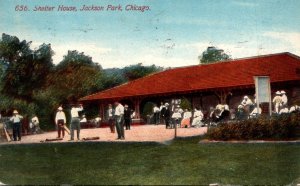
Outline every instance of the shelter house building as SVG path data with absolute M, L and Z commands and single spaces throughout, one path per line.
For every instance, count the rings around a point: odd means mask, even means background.
M 200 107 L 205 114 L 209 111 L 210 107 L 214 107 L 218 104 L 228 104 L 230 108 L 237 108 L 244 96 L 246 95 L 253 100 L 255 92 L 255 87 L 254 76 L 268 76 L 270 79 L 272 99 L 276 91 L 280 90 L 284 90 L 288 98 L 288 103 L 290 106 L 296 103 L 299 104 L 300 98 L 300 57 L 286 51 L 285 53 L 279 53 L 225 61 L 208 64 L 204 64 L 174 68 L 155 73 L 139 79 L 131 81 L 113 88 L 89 95 L 79 100 L 84 103 L 91 102 L 99 104 L 100 115 L 105 121 L 105 117 L 108 104 L 112 104 L 116 101 L 126 104 L 136 111 L 135 118 L 137 120 L 141 119 L 141 114 L 146 103 L 151 102 L 155 103 L 159 106 L 161 102 L 165 103 L 184 98 L 190 101 L 192 107 Z

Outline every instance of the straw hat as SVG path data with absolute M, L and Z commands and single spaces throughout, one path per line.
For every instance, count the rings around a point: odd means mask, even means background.
M 278 91 L 277 90 L 276 95 L 280 95 L 281 93 L 282 92 Z
M 63 110 L 62 107 L 58 107 L 58 110 L 61 111 Z
M 13 114 L 18 114 L 18 112 L 19 111 L 15 110 L 14 109 Z
M 285 94 L 287 93 L 283 90 L 279 93 L 284 94 Z

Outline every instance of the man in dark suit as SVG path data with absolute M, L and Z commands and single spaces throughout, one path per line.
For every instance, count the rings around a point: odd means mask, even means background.
M 167 103 L 165 103 L 165 107 L 162 109 L 161 113 L 165 121 L 166 127 L 167 128 L 171 127 L 170 126 L 170 122 L 171 112 L 169 106 L 169 104 Z
M 131 118 L 132 111 L 131 113 L 131 111 L 128 107 L 128 105 L 125 105 L 124 108 L 124 119 L 126 130 L 130 130 Z

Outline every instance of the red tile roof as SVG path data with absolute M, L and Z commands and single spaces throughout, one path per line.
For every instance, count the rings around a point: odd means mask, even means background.
M 229 87 L 233 87 L 254 86 L 254 81 L 253 76 L 264 75 L 270 76 L 271 83 L 278 82 L 300 80 L 300 57 L 297 56 L 290 53 L 278 53 L 280 54 L 275 54 L 232 60 L 210 64 L 181 67 L 167 70 L 144 77 L 121 85 L 116 87 L 81 98 L 81 101 L 96 100 L 110 99 L 128 97 L 153 95 L 175 93 L 181 93 L 195 91 L 200 91 L 217 89 Z

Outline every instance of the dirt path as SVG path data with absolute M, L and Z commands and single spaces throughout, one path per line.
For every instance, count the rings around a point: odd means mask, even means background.
M 111 133 L 109 128 L 82 129 L 80 132 L 80 138 L 95 137 L 100 137 L 100 139 L 95 141 L 113 141 L 136 142 L 140 141 L 145 142 L 163 142 L 174 139 L 175 129 L 166 129 L 164 125 L 140 125 L 138 126 L 132 126 L 130 130 L 125 130 L 125 140 L 116 140 L 117 136 L 117 133 Z M 53 139 L 57 137 L 57 132 L 45 132 L 47 133 L 40 134 L 23 136 L 21 141 L 4 142 L 0 144 L 16 144 L 35 143 L 39 143 L 47 139 Z M 206 133 L 207 129 L 208 128 L 204 127 L 200 128 L 177 128 L 177 137 L 185 137 L 201 135 Z M 70 139 L 70 135 L 67 134 L 63 140 L 59 141 L 47 142 L 48 143 L 53 143 L 66 142 Z M 74 142 L 76 142 L 76 130 L 75 133 L 75 138 Z

